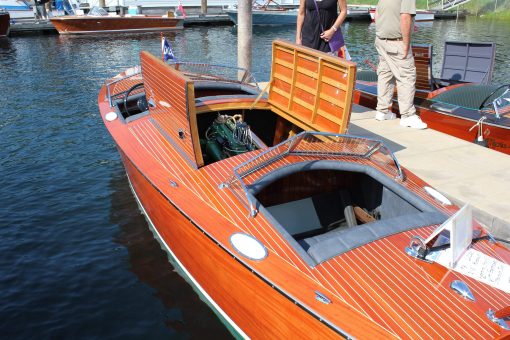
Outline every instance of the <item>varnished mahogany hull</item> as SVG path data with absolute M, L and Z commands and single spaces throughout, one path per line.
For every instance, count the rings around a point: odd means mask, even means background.
M 138 32 L 163 31 L 182 29 L 182 24 L 183 20 L 179 18 L 152 17 L 148 16 L 122 17 L 98 17 L 76 16 L 67 16 L 65 17 L 58 17 L 50 19 L 52 23 L 60 34 L 79 34 L 102 33 L 115 33 Z
M 510 295 L 434 263 L 430 264 L 410 257 L 405 251 L 412 236 L 427 238 L 437 225 L 426 226 L 380 239 L 311 265 L 271 219 L 271 215 L 263 209 L 253 216 L 246 201 L 246 194 L 232 179 L 237 170 L 265 156 L 256 150 L 200 167 L 193 138 L 199 131 L 197 120 L 216 112 L 236 112 L 252 107 L 254 98 L 233 96 L 203 97 L 197 84 L 179 71 L 162 63 L 157 57 L 141 52 L 142 74 L 138 74 L 139 67 L 131 68 L 101 88 L 98 99 L 101 115 L 119 150 L 136 196 L 156 234 L 184 272 L 211 303 L 240 334 L 255 338 L 329 338 L 341 335 L 359 338 L 492 338 L 506 334 L 484 314 L 488 309 L 501 310 L 510 304 Z M 355 175 L 334 177 L 323 173 L 316 176 L 290 176 L 258 195 L 263 204 L 279 204 L 273 193 L 277 190 L 287 201 L 316 194 L 315 185 L 307 186 L 312 180 L 321 187 L 354 189 Z M 146 92 L 155 105 L 148 112 L 132 118 L 118 115 L 120 106 L 113 105 L 108 94 L 120 94 L 143 79 Z M 304 67 L 292 68 L 301 72 L 298 77 L 290 76 L 285 67 L 293 64 L 281 56 L 287 45 L 274 42 L 277 48 L 275 77 L 280 80 L 269 99 L 304 97 L 301 92 L 285 91 L 284 83 L 296 78 L 310 80 L 312 72 Z M 398 183 L 449 217 L 458 207 L 442 205 L 426 192 L 426 183 L 404 169 L 407 179 Z M 258 261 L 242 254 L 232 245 L 232 236 L 239 233 L 250 234 L 267 249 L 267 257 Z M 269 162 L 260 172 L 248 172 L 242 181 L 247 185 L 253 183 L 266 173 L 312 160 L 299 154 L 292 154 Z M 331 161 L 367 165 L 396 181 L 394 163 L 385 157 L 371 159 L 335 156 Z M 467 301 L 451 290 L 450 283 L 456 279 L 465 280 L 479 297 L 475 303 Z M 506 250 L 483 240 L 473 245 L 479 251 L 507 262 L 510 256 Z M 323 60 L 329 57 L 313 50 L 301 61 L 308 67 L 317 56 L 320 70 L 329 70 Z M 262 114 L 261 122 L 272 104 L 263 99 L 257 110 L 246 116 L 247 120 L 253 118 L 252 114 Z M 348 120 L 352 95 L 352 82 L 341 106 L 348 108 L 342 116 Z M 303 105 L 312 110 L 316 106 L 297 99 L 293 119 L 302 112 Z M 333 73 L 323 79 L 326 84 L 333 83 Z M 331 59 L 332 66 L 342 66 L 339 58 Z M 355 70 L 349 70 L 346 78 L 355 79 Z M 296 46 L 297 54 L 307 52 L 302 47 Z M 314 94 L 313 86 L 300 86 Z M 281 113 L 281 117 L 290 116 L 288 110 Z M 271 106 L 272 113 L 280 109 L 276 106 Z M 277 131 L 278 140 L 283 135 Z M 324 98 L 332 97 L 325 92 Z
M 10 24 L 10 17 L 8 13 L 0 13 L 0 37 L 3 37 L 8 35 L 9 34 Z
M 426 122 L 429 128 L 442 132 L 469 142 L 474 142 L 477 137 L 477 128 L 470 129 L 477 123 L 477 119 L 470 119 L 454 115 L 443 113 L 419 104 L 424 99 L 418 99 L 415 103 L 416 110 L 424 122 Z M 503 153 L 510 154 L 510 129 L 505 127 L 486 123 L 483 124 L 483 134 L 489 148 Z M 377 96 L 373 94 L 358 90 L 354 92 L 354 103 L 368 108 L 375 109 L 377 105 Z M 398 104 L 395 101 L 392 110 L 398 114 Z
M 256 275 L 213 239 L 209 236 L 182 211 L 172 203 L 144 177 L 122 151 L 119 149 L 128 176 L 132 185 L 134 192 L 147 216 L 147 218 L 177 261 L 198 285 L 198 289 L 213 301 L 213 307 L 221 309 L 221 314 L 239 330 L 252 338 L 281 338 L 291 335 L 304 339 L 312 334 L 317 338 L 335 338 L 340 335 L 326 326 L 304 309 L 272 287 L 262 278 Z

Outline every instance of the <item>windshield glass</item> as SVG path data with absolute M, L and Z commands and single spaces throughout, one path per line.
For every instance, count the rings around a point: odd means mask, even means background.
M 89 11 L 88 15 L 91 16 L 108 16 L 108 14 L 106 10 L 100 7 L 95 6 Z

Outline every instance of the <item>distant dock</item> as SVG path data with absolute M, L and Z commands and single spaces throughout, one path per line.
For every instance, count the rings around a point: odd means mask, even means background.
M 54 27 L 49 20 L 22 19 L 19 19 L 12 23 L 11 22 L 10 33 L 11 36 L 19 35 L 32 34 L 58 34 L 57 30 Z
M 467 12 L 465 11 L 436 11 L 434 14 L 434 19 L 437 20 L 447 20 L 464 19 L 466 18 Z

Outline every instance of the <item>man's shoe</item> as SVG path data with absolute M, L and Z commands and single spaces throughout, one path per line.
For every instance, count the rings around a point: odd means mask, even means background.
M 415 114 L 409 117 L 403 118 L 401 118 L 400 123 L 401 126 L 410 127 L 410 128 L 419 129 L 425 129 L 427 128 L 427 124 L 423 122 L 419 116 Z
M 375 119 L 379 121 L 388 120 L 392 120 L 396 119 L 396 117 L 395 113 L 389 112 L 390 113 L 386 113 L 378 111 L 377 110 L 375 117 Z

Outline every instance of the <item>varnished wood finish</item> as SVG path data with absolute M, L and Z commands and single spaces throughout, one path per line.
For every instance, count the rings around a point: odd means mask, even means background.
M 167 18 L 159 16 L 107 16 L 94 17 L 92 16 L 64 16 L 50 18 L 50 20 L 60 34 L 79 34 L 102 33 L 116 33 L 137 32 L 164 31 L 182 29 L 182 25 L 183 19 L 172 17 Z
M 339 61 L 336 57 L 324 54 L 317 55 L 316 51 L 302 46 L 298 47 L 282 41 L 273 42 L 273 54 L 270 84 L 269 101 L 279 114 L 305 130 L 311 130 L 341 133 L 346 131 L 352 106 L 352 90 L 355 79 L 355 64 L 344 60 Z
M 427 93 L 435 89 L 434 86 L 432 72 L 432 45 L 413 45 L 412 50 L 416 68 L 416 89 L 418 93 L 423 91 Z
M 143 77 L 148 101 L 154 103 L 153 107 L 149 106 L 150 113 L 153 118 L 164 131 L 165 133 L 182 152 L 189 161 L 197 167 L 203 165 L 203 161 L 199 143 L 196 120 L 194 89 L 192 81 L 176 70 L 170 67 L 154 56 L 146 52 L 141 52 L 140 57 Z
M 3 37 L 8 35 L 9 34 L 10 24 L 10 17 L 8 12 L 0 12 L 0 37 Z
M 240 231 L 209 207 L 201 205 L 201 202 L 186 202 L 179 208 L 200 210 L 203 217 L 197 220 L 193 215 L 192 223 L 184 211 L 180 211 L 140 173 L 124 154 L 123 159 L 130 180 L 136 193 L 164 241 L 184 266 L 207 293 L 233 321 L 237 325 L 251 338 L 283 338 L 292 335 L 299 338 L 308 338 L 312 333 L 314 338 L 334 338 L 338 336 L 337 332 L 321 323 L 319 319 L 291 299 L 275 290 L 259 270 L 254 273 L 248 269 L 251 265 L 255 268 L 289 266 L 271 254 L 262 264 L 241 259 L 229 244 L 228 238 L 232 233 Z M 322 288 L 309 280 L 302 280 L 296 271 L 290 268 L 283 270 L 281 280 L 295 280 L 301 284 L 298 290 L 309 293 L 306 303 L 317 306 L 319 302 L 313 300 L 313 290 Z M 345 306 L 339 305 L 337 309 L 338 316 L 350 316 L 352 324 L 344 326 L 355 334 L 360 332 L 354 328 L 361 328 L 362 324 L 367 321 Z M 381 337 L 389 335 L 380 329 L 369 327 L 363 333 L 368 336 Z M 217 232 L 207 235 L 202 231 L 210 228 L 197 223 L 215 224 L 222 227 Z M 177 194 L 186 195 L 186 188 L 175 190 Z M 291 288 L 288 293 L 296 290 Z M 193 208 L 194 203 L 199 204 Z
M 118 147 L 134 190 L 147 215 L 164 242 L 199 286 L 246 336 L 254 338 L 330 338 L 340 335 L 374 339 L 395 337 L 408 338 L 493 338 L 510 334 L 485 317 L 486 309 L 501 310 L 510 305 L 510 298 L 508 294 L 438 265 L 415 260 L 404 252 L 412 235 L 427 237 L 436 226 L 430 226 L 384 238 L 334 257 L 313 267 L 304 260 L 262 212 L 249 218 L 247 207 L 232 189 L 219 185 L 231 180 L 234 167 L 241 165 L 264 150 L 256 150 L 197 168 L 190 163 L 159 123 L 167 115 L 173 116 L 173 111 L 160 112 L 159 121 L 151 113 L 127 123 L 119 118 L 108 122 L 104 116 L 111 110 L 104 86 L 99 93 L 99 106 L 104 123 Z M 268 256 L 264 260 L 254 261 L 241 256 L 231 245 L 229 236 L 238 232 L 253 235 L 268 249 Z M 151 58 L 144 58 L 146 71 L 157 70 L 166 72 L 161 84 L 149 80 L 147 91 L 154 89 L 158 101 L 165 90 L 182 89 L 184 84 L 189 84 L 184 76 L 167 70 Z M 426 193 L 423 181 L 405 169 L 407 179 L 398 184 L 418 195 L 441 211 L 449 215 L 459 210 L 454 206 L 443 206 Z M 259 176 L 285 166 L 310 160 L 306 155 L 291 155 L 279 159 L 243 179 L 248 183 Z M 370 166 L 391 178 L 396 174 L 378 159 L 345 157 L 334 157 L 336 162 L 352 162 Z M 510 259 L 509 252 L 503 247 L 484 240 L 476 243 L 473 248 L 508 263 Z M 456 279 L 466 281 L 476 298 L 475 302 L 465 300 L 450 289 L 449 284 Z M 216 100 L 210 106 L 206 99 L 199 105 L 203 109 L 209 107 L 219 111 L 235 107 L 235 101 L 227 102 Z M 332 186 L 347 186 L 352 182 L 333 175 Z M 317 290 L 332 301 L 329 305 L 315 299 Z M 312 192 L 296 189 L 287 193 L 295 197 Z M 176 95 L 190 104 L 190 97 L 176 90 Z M 276 111 L 282 110 L 266 102 L 259 105 Z M 293 179 L 297 183 L 310 180 L 305 177 Z M 329 181 L 326 175 L 318 181 Z M 239 101 L 240 106 L 246 106 L 246 101 Z

